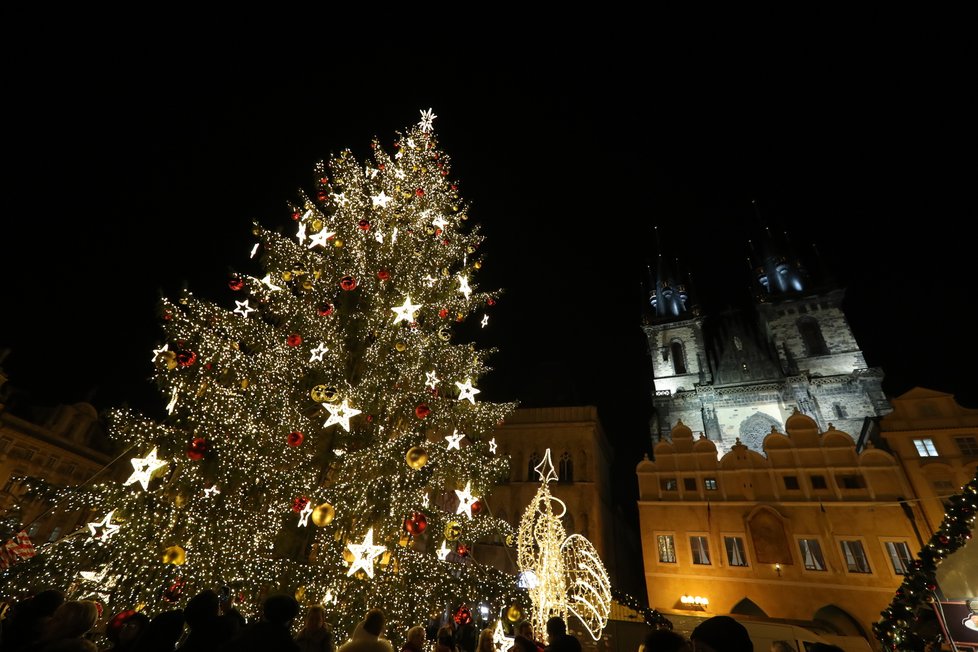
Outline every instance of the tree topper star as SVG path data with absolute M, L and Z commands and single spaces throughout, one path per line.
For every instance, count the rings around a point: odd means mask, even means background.
M 136 482 L 140 483 L 144 490 L 148 491 L 148 485 L 155 472 L 168 464 L 168 460 L 160 460 L 157 456 L 157 449 L 155 446 L 145 458 L 132 458 L 130 461 L 134 469 L 133 473 L 123 484 L 127 486 Z
M 421 115 L 421 119 L 419 124 L 422 132 L 429 133 L 433 130 L 433 120 L 438 116 L 433 113 L 433 109 L 429 108 L 427 111 L 423 110 L 420 111 Z
M 455 382 L 456 386 L 459 388 L 460 392 L 458 400 L 468 400 L 473 404 L 475 404 L 475 400 L 474 395 L 482 391 L 474 388 L 471 383 L 471 379 L 467 379 L 465 383 Z
M 324 404 L 330 415 L 324 423 L 324 427 L 328 427 L 338 422 L 348 433 L 350 430 L 350 418 L 361 413 L 361 411 L 349 406 L 348 399 L 344 398 L 342 405 L 328 404 Z
M 403 320 L 409 323 L 414 322 L 414 313 L 422 306 L 419 304 L 412 304 L 410 296 L 408 295 L 403 305 L 398 307 L 390 308 L 396 315 L 393 323 L 396 324 Z
M 459 500 L 459 506 L 457 507 L 456 514 L 460 514 L 465 513 L 470 520 L 473 518 L 472 511 L 472 504 L 478 500 L 478 497 L 474 497 L 471 493 L 470 488 L 471 483 L 469 481 L 463 490 L 454 490 Z
M 374 545 L 373 540 L 373 528 L 370 528 L 361 544 L 347 544 L 347 547 L 354 557 L 354 561 L 350 565 L 347 575 L 352 576 L 357 570 L 362 569 L 371 579 L 374 575 L 373 560 L 386 551 L 386 547 L 379 545 Z
M 109 511 L 101 522 L 94 522 L 86 524 L 90 530 L 92 538 L 103 542 L 106 541 L 120 529 L 119 525 L 112 524 L 111 520 L 114 514 L 114 510 Z
M 444 438 L 448 441 L 447 450 L 460 450 L 460 442 L 467 436 L 463 434 L 459 434 L 457 429 L 455 429 L 452 435 L 449 435 Z

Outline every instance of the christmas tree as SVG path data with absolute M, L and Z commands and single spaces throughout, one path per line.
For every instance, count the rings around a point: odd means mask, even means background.
M 482 237 L 451 177 L 450 158 L 438 149 L 430 108 L 417 124 L 398 134 L 391 155 L 374 139 L 370 161 L 359 163 L 348 149 L 316 166 L 312 192 L 300 191 L 289 212 L 293 221 L 285 234 L 253 224 L 255 244 L 249 261 L 260 273 L 231 273 L 227 300 L 206 301 L 186 290 L 175 300 L 161 300 L 163 339 L 153 353 L 154 377 L 166 407 L 166 418 L 156 420 L 129 409 L 110 410 L 107 425 L 126 451 L 133 473 L 122 483 L 104 480 L 56 492 L 51 498 L 54 510 L 91 510 L 92 522 L 7 570 L 5 580 L 22 592 L 49 586 L 65 588 L 72 597 L 96 596 L 111 613 L 139 607 L 149 614 L 179 607 L 202 589 L 216 589 L 245 614 L 253 613 L 268 593 L 288 591 L 305 604 L 322 602 L 341 641 L 370 606 L 386 610 L 391 638 L 443 611 L 485 602 L 497 609 L 526 603 L 515 577 L 478 563 L 474 543 L 515 544 L 512 526 L 492 516 L 485 497 L 508 476 L 508 459 L 498 454 L 490 433 L 516 405 L 479 401 L 477 385 L 493 349 L 479 350 L 461 329 L 484 326 L 500 291 L 482 291 L 476 284 Z

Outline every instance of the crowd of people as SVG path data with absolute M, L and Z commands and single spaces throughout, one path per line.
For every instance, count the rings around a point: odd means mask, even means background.
M 61 591 L 44 591 L 9 607 L 0 623 L 0 652 L 395 652 L 386 634 L 387 619 L 382 608 L 369 609 L 350 635 L 341 642 L 335 640 L 322 605 L 309 606 L 297 631 L 294 626 L 302 611 L 295 598 L 280 593 L 265 598 L 260 614 L 249 622 L 234 608 L 226 608 L 217 592 L 205 590 L 191 598 L 183 609 L 168 610 L 151 618 L 135 610 L 117 614 L 100 627 L 100 605 L 92 600 L 68 600 Z M 713 616 L 696 625 L 688 637 L 669 629 L 650 629 L 637 652 L 798 652 L 790 641 L 776 641 L 769 650 L 755 650 L 746 628 L 730 616 Z M 451 620 L 439 626 L 412 625 L 405 633 L 405 642 L 398 652 L 497 652 L 493 630 L 468 622 L 457 628 Z M 518 624 L 512 646 L 504 652 L 582 652 L 581 642 L 567 630 L 564 619 L 555 616 L 546 621 L 546 644 L 538 639 L 529 620 Z M 819 643 L 808 652 L 843 652 L 839 647 Z

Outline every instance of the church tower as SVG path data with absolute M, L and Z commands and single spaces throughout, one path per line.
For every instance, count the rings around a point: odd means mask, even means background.
M 750 297 L 743 306 L 710 313 L 698 306 L 692 289 L 678 279 L 678 265 L 669 265 L 656 230 L 657 266 L 649 269 L 648 304 L 643 326 L 653 367 L 653 414 L 651 429 L 654 443 L 667 437 L 678 421 L 713 441 L 720 457 L 738 441 L 760 453 L 763 438 L 774 429 L 785 433 L 785 421 L 796 411 L 813 418 L 822 432 L 831 426 L 858 438 L 866 417 L 882 416 L 892 410 L 882 390 L 883 372 L 868 367 L 841 307 L 845 293 L 818 265 L 820 261 L 813 248 L 809 263 L 795 253 L 786 235 L 776 237 L 765 227 L 759 240 L 749 242 Z

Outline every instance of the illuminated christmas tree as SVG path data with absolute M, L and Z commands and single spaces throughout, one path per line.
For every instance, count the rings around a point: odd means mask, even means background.
M 350 631 L 368 607 L 384 607 L 393 638 L 444 609 L 485 602 L 498 609 L 525 600 L 514 577 L 478 563 L 475 543 L 514 544 L 512 526 L 492 516 L 484 498 L 508 473 L 508 459 L 498 454 L 490 433 L 516 405 L 479 401 L 477 381 L 488 372 L 491 349 L 480 351 L 471 341 L 500 293 L 480 290 L 474 280 L 482 265 L 480 228 L 468 221 L 468 208 L 451 177 L 450 158 L 438 149 L 429 109 L 417 124 L 398 134 L 391 155 L 375 139 L 371 161 L 360 162 L 347 150 L 316 167 L 312 192 L 300 191 L 285 235 L 254 224 L 250 262 L 259 272 L 231 274 L 228 297 L 212 303 L 186 292 L 160 304 L 164 338 L 153 353 L 154 373 L 168 415 L 160 421 L 123 408 L 110 412 L 109 425 L 134 470 L 126 482 L 103 481 L 59 492 L 52 502 L 60 510 L 90 509 L 94 516 L 88 526 L 38 550 L 38 556 L 8 568 L 5 579 L 20 590 L 60 585 L 74 597 L 97 596 L 111 613 L 140 607 L 150 614 L 179 607 L 202 589 L 217 589 L 244 613 L 253 613 L 267 593 L 288 591 L 305 603 L 324 602 L 339 638 Z

